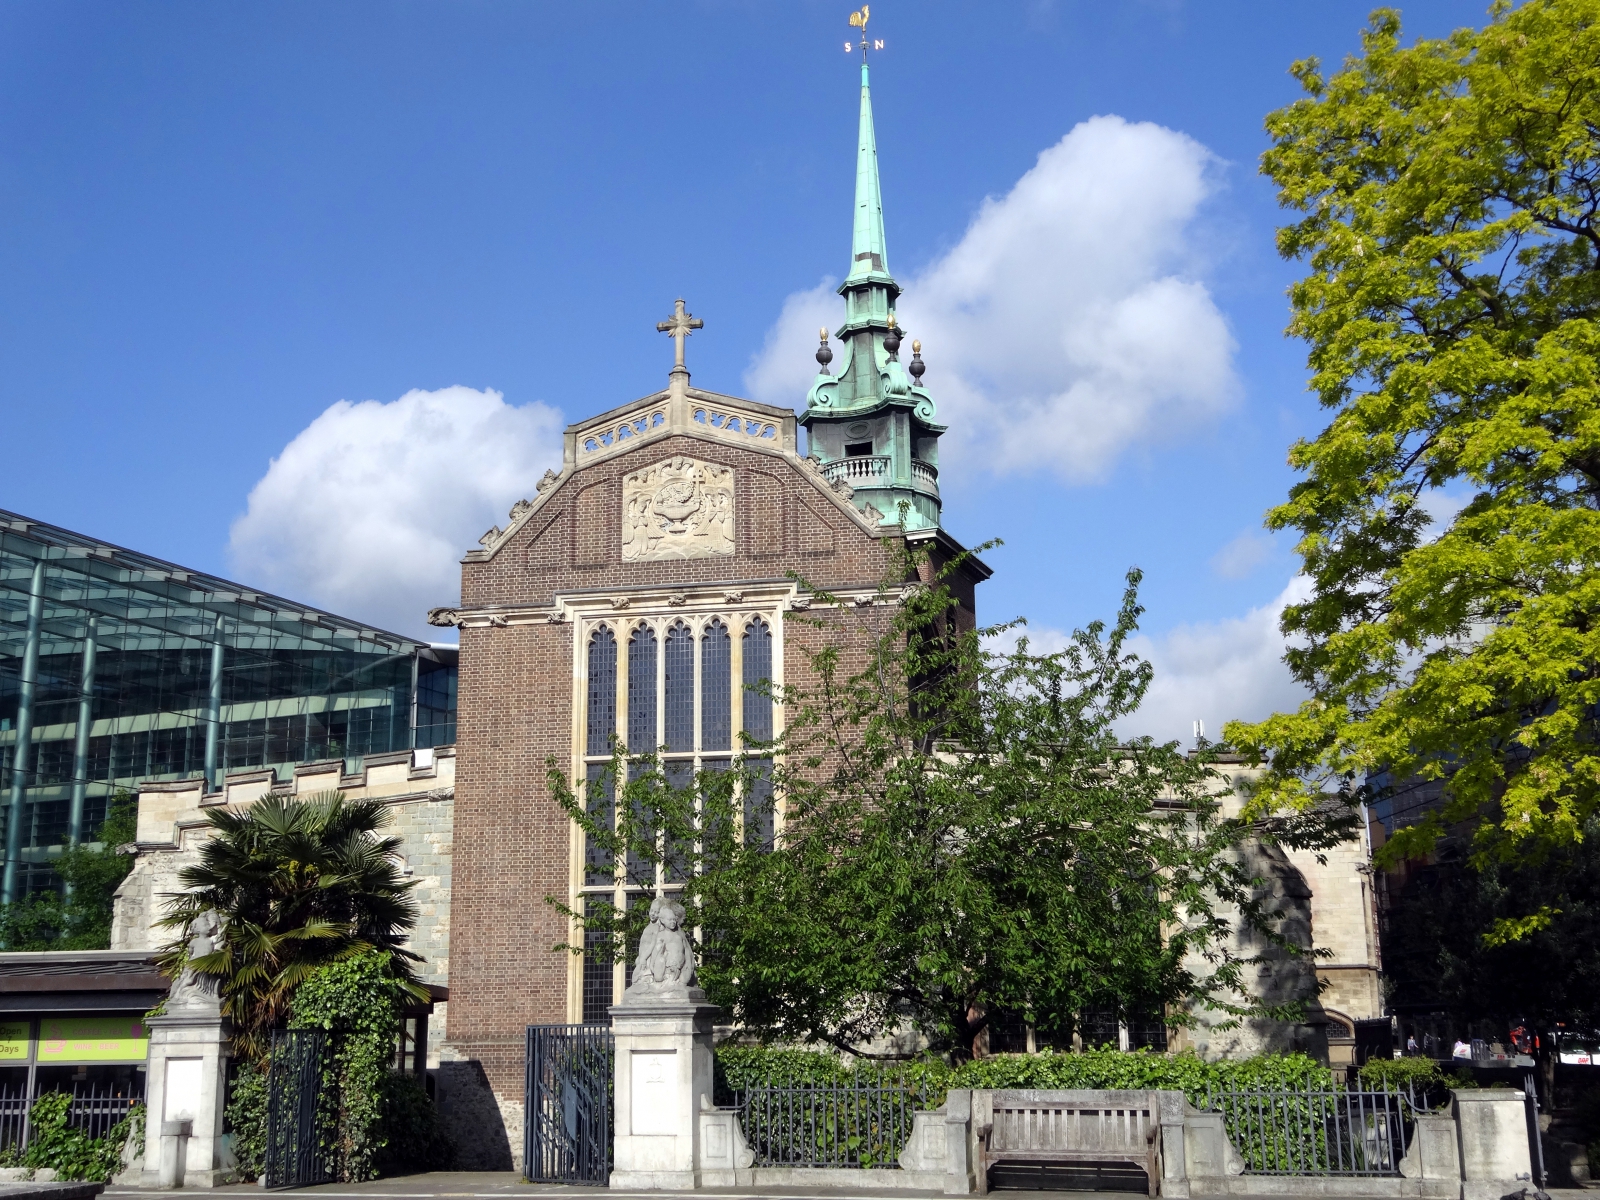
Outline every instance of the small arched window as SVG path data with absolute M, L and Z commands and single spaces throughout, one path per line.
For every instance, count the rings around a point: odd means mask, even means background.
M 665 720 L 664 741 L 668 753 L 685 753 L 694 751 L 694 637 L 688 626 L 680 620 L 667 631 L 664 660 L 665 680 Z
M 772 701 L 769 695 L 762 693 L 761 684 L 772 679 L 772 631 L 766 621 L 758 617 L 748 622 L 743 635 L 742 674 L 742 708 L 743 730 L 753 739 L 760 741 L 770 740 L 773 732 Z
M 706 626 L 701 639 L 701 703 L 702 749 L 708 751 L 731 750 L 731 644 L 728 630 L 721 620 L 714 620 Z
M 657 727 L 657 665 L 658 643 L 655 632 L 647 625 L 642 625 L 630 636 L 628 660 L 628 703 L 627 738 L 629 751 L 635 754 L 653 753 L 658 748 Z
M 614 631 L 602 624 L 594 632 L 589 640 L 587 669 L 588 683 L 586 753 L 591 756 L 610 752 L 610 740 L 616 730 L 617 648 Z

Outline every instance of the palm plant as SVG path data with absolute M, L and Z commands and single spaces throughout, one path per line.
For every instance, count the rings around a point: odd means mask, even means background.
M 160 924 L 179 930 L 176 939 L 163 950 L 162 967 L 174 977 L 186 966 L 217 979 L 224 1012 L 235 1022 L 235 1053 L 257 1061 L 267 1052 L 271 1030 L 282 1024 L 295 989 L 319 965 L 373 949 L 387 951 L 397 976 L 407 991 L 425 1001 L 429 993 L 416 979 L 411 965 L 422 960 L 403 945 L 419 914 L 410 892 L 416 882 L 403 879 L 395 859 L 399 838 L 378 835 L 388 818 L 383 805 L 369 801 L 347 801 L 340 792 L 325 792 L 298 801 L 269 795 L 241 813 L 220 807 L 206 813 L 213 835 L 201 844 L 199 863 L 183 868 L 178 877 L 187 891 L 172 898 Z M 216 910 L 222 921 L 220 945 L 214 952 L 188 960 L 185 939 L 190 923 L 208 910 Z

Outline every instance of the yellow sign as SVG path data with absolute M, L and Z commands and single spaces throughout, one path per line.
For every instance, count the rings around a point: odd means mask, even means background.
M 36 1061 L 43 1063 L 126 1062 L 142 1062 L 148 1057 L 148 1035 L 142 1024 L 142 1014 L 102 1017 L 42 1018 Z
M 0 1022 L 0 1062 L 26 1061 L 29 1053 L 31 1021 L 16 1021 Z

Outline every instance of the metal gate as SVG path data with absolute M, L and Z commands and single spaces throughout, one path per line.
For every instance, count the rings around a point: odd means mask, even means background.
M 273 1034 L 268 1083 L 268 1114 L 265 1162 L 266 1186 L 274 1189 L 303 1187 L 332 1181 L 322 1126 L 321 1097 L 326 1038 L 324 1031 L 309 1029 L 280 1031 Z
M 612 1163 L 614 1040 L 609 1025 L 553 1025 L 527 1027 L 524 1151 L 524 1174 L 529 1181 L 607 1186 Z

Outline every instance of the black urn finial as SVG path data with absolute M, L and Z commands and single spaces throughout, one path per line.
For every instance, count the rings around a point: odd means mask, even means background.
M 920 340 L 913 340 L 912 345 L 913 357 L 908 369 L 914 380 L 919 385 L 926 368 L 921 357 L 921 345 Z
M 830 375 L 829 366 L 834 356 L 829 343 L 828 330 L 824 327 L 819 330 L 820 338 L 820 345 L 815 356 L 823 375 Z
M 898 328 L 895 315 L 891 312 L 888 317 L 888 329 L 884 342 L 884 347 L 889 356 L 889 361 L 897 361 L 897 353 L 902 341 L 901 332 Z

